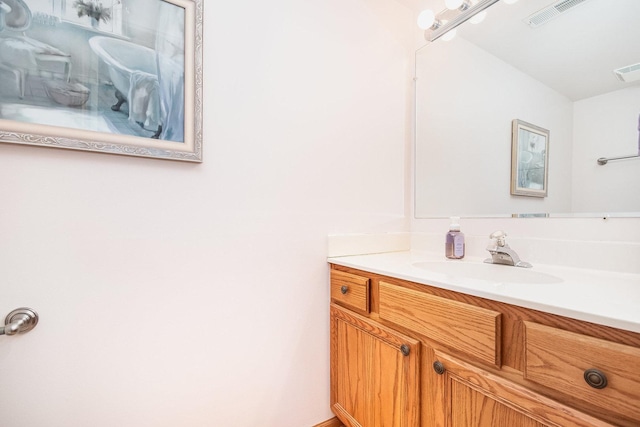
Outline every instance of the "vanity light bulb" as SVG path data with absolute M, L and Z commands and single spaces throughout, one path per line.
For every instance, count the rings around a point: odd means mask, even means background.
M 504 3 L 509 4 L 513 4 L 517 2 L 519 0 L 502 0 Z
M 441 38 L 444 41 L 450 41 L 455 38 L 457 31 L 458 30 L 454 28 L 443 35 Z
M 447 9 L 451 10 L 455 10 L 459 8 L 463 5 L 464 1 L 465 0 L 445 0 L 445 5 Z
M 487 11 L 485 10 L 478 13 L 469 20 L 469 22 L 473 24 L 477 24 L 481 22 L 485 19 L 487 15 Z
M 432 10 L 428 9 L 421 12 L 418 17 L 417 22 L 418 25 L 420 29 L 426 30 L 432 27 L 432 26 L 435 22 L 435 14 Z

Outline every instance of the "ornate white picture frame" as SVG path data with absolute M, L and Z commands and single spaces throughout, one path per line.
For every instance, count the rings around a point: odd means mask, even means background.
M 197 0 L 0 0 L 0 142 L 23 144 L 184 161 L 202 162 L 202 54 L 203 2 Z

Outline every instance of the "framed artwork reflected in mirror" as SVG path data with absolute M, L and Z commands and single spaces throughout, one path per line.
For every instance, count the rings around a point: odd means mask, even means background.
M 512 122 L 512 156 L 511 179 L 511 195 L 539 197 L 546 197 L 548 192 L 548 176 L 549 130 L 540 127 L 514 118 Z

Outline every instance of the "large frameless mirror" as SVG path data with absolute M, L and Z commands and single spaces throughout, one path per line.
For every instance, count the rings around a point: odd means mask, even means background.
M 640 216 L 639 116 L 640 112 L 640 27 L 636 21 L 640 13 L 640 0 L 563 0 L 521 0 L 514 4 L 497 3 L 488 8 L 485 20 L 475 25 L 468 21 L 458 27 L 455 39 L 428 42 L 416 52 L 416 85 L 415 214 L 417 218 L 454 216 L 480 217 L 493 216 Z M 520 170 L 538 170 L 521 162 L 530 159 L 545 165 L 544 192 L 513 191 L 513 121 L 528 123 L 545 130 L 545 147 L 517 150 Z M 598 158 L 612 159 L 603 165 Z

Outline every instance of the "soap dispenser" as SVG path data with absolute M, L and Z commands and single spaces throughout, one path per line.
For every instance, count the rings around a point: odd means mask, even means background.
M 460 230 L 459 217 L 450 217 L 451 222 L 449 227 L 449 231 L 446 235 L 445 250 L 445 254 L 447 258 L 452 259 L 460 259 L 464 258 L 465 252 L 465 247 L 464 234 Z

